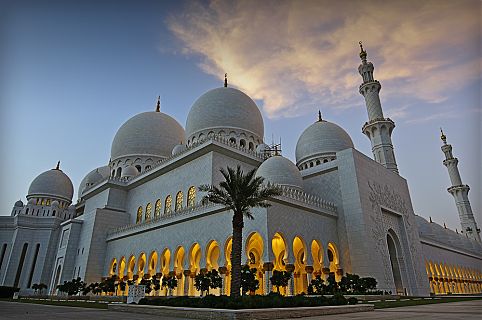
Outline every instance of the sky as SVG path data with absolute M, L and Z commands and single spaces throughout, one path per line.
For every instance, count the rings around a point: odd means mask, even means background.
M 394 1 L 125 1 L 48 1 L 0 0 L 0 190 L 0 215 L 10 215 L 14 201 L 25 199 L 30 182 L 40 173 L 54 167 L 59 159 L 63 170 L 71 179 L 75 187 L 74 203 L 80 181 L 90 170 L 109 163 L 111 143 L 118 128 L 134 114 L 155 109 L 157 96 L 161 95 L 162 111 L 172 116 L 184 126 L 190 107 L 199 96 L 210 89 L 222 86 L 224 73 L 228 73 L 229 85 L 243 91 L 255 100 L 262 112 L 265 123 L 265 142 L 282 140 L 283 155 L 293 161 L 296 142 L 302 131 L 316 120 L 318 110 L 322 111 L 324 119 L 338 124 L 348 132 L 358 150 L 372 158 L 370 142 L 360 130 L 368 118 L 363 97 L 357 92 L 362 80 L 357 70 L 360 63 L 358 41 L 363 41 L 369 59 L 375 66 L 375 77 L 383 85 L 380 93 L 384 114 L 397 123 L 392 136 L 400 175 L 407 179 L 415 213 L 460 231 L 460 224 L 453 198 L 445 189 L 451 185 L 442 155 L 439 127 L 443 127 L 448 140 L 453 146 L 463 181 L 471 187 L 469 196 L 478 224 L 482 227 L 481 208 L 482 137 L 481 86 L 481 2 L 476 0 Z

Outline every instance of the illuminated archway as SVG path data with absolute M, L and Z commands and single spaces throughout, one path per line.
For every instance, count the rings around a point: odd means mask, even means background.
M 163 277 L 168 275 L 170 273 L 171 255 L 171 251 L 167 248 L 165 248 L 161 255 L 160 262 L 160 273 L 161 271 Z M 168 294 L 168 290 L 166 287 L 162 287 L 164 288 L 161 288 L 161 294 L 167 296 Z
M 111 277 L 115 275 L 116 275 L 117 271 L 117 259 L 115 258 L 113 258 L 110 265 L 109 272 L 109 277 Z
M 131 256 L 129 259 L 128 265 L 128 269 L 127 274 L 128 280 L 133 280 L 134 272 L 135 268 L 136 260 L 135 256 Z
M 175 254 L 174 255 L 174 269 L 176 276 L 178 280 L 178 285 L 175 291 L 175 295 L 180 296 L 184 294 L 184 281 L 185 281 L 183 272 L 184 270 L 184 265 L 185 251 L 183 246 L 179 246 L 176 250 Z
M 139 257 L 138 262 L 138 271 L 137 275 L 138 277 L 137 282 L 141 282 L 139 281 L 144 277 L 145 271 L 144 271 L 146 264 L 146 254 L 142 252 Z
M 293 253 L 295 261 L 294 265 L 295 267 L 293 276 L 294 278 L 294 294 L 307 293 L 307 287 L 308 287 L 306 271 L 305 269 L 306 265 L 306 252 L 307 252 L 305 244 L 303 240 L 300 236 L 296 236 L 293 241 Z
M 273 265 L 273 270 L 282 271 L 286 271 L 286 263 L 288 256 L 286 242 L 284 238 L 281 233 L 278 232 L 274 234 L 271 243 L 271 247 L 274 257 Z M 286 288 L 282 287 L 281 287 L 279 292 L 283 295 L 287 295 Z M 266 281 L 270 281 L 267 278 Z
M 183 208 L 183 195 L 182 191 L 179 191 L 176 195 L 175 210 L 176 212 L 182 210 Z
M 148 271 L 148 272 L 151 277 L 156 275 L 157 271 L 157 267 L 158 255 L 156 250 L 152 251 L 149 258 Z
M 226 295 L 230 295 L 231 277 L 231 271 L 232 265 L 231 261 L 232 243 L 232 238 L 230 235 L 226 241 L 224 246 L 225 258 L 226 263 L 225 264 L 226 269 L 225 284 L 225 293 Z
M 189 282 L 189 286 L 188 295 L 193 296 L 199 296 L 200 292 L 195 289 L 194 284 L 194 276 L 199 273 L 201 269 L 200 262 L 202 254 L 201 248 L 199 244 L 198 243 L 194 243 L 191 247 L 189 253 L 189 266 L 191 274 L 189 278 L 187 279 Z
M 261 236 L 258 232 L 252 232 L 248 237 L 246 241 L 246 250 L 247 262 L 250 268 L 256 268 L 256 278 L 259 282 L 259 286 L 258 290 L 256 290 L 255 294 L 263 294 L 264 283 L 263 274 L 263 260 L 264 246 L 264 242 Z
M 208 244 L 206 248 L 206 269 L 209 271 L 214 270 L 218 271 L 219 267 L 219 262 L 218 262 L 220 255 L 220 248 L 218 244 L 215 240 L 211 240 Z M 216 289 L 210 291 L 211 294 L 220 295 L 221 293 L 221 288 Z
M 187 203 L 187 207 L 194 207 L 195 205 L 196 191 L 196 187 L 192 186 L 188 189 Z
M 323 262 L 323 249 L 320 241 L 317 240 L 313 240 L 311 244 L 311 253 L 313 261 L 313 275 L 314 277 L 318 276 L 322 274 Z
M 329 242 L 327 246 L 327 253 L 329 264 L 330 273 L 334 273 L 335 275 L 336 281 L 340 281 L 341 277 L 341 275 L 337 275 L 337 269 L 339 269 L 339 256 L 338 251 L 334 243 L 330 242 Z

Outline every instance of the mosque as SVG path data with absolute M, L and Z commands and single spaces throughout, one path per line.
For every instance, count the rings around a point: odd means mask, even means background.
M 196 188 L 204 183 L 216 185 L 223 179 L 218 169 L 240 165 L 245 171 L 257 167 L 257 175 L 282 188 L 282 195 L 270 199 L 271 207 L 253 209 L 255 220 L 245 220 L 242 261 L 256 268 L 260 286 L 257 293 L 266 294 L 271 290 L 269 278 L 273 270 L 293 271 L 292 279 L 283 294 L 290 295 L 305 292 L 312 278 L 334 273 L 337 279 L 347 272 L 376 278 L 379 290 L 406 295 L 482 293 L 482 250 L 480 235 L 468 198 L 469 187 L 463 184 L 451 146 L 442 132 L 442 148 L 452 185 L 447 191 L 454 197 L 462 228 L 457 233 L 414 214 L 406 180 L 399 175 L 391 137 L 395 124 L 393 120 L 384 117 L 379 95 L 381 84 L 373 77 L 374 65 L 367 61 L 367 54 L 361 45 L 359 70 L 362 80 L 359 91 L 365 100 L 369 118 L 361 130 L 371 141 L 373 158 L 359 152 L 345 129 L 320 117 L 303 131 L 296 145 L 296 164 L 280 155 L 276 147 L 265 145 L 263 118 L 255 102 L 244 93 L 227 85 L 210 90 L 197 99 L 192 106 L 184 129 L 175 119 L 160 111 L 159 101 L 155 111 L 139 113 L 125 122 L 116 133 L 111 148 L 111 158 L 107 165 L 91 170 L 79 184 L 77 203 L 73 204 L 73 184 L 59 166 L 38 175 L 29 186 L 26 204 L 19 200 L 14 205 L 10 216 L 0 216 L 0 285 L 20 287 L 22 294 L 32 293 L 33 283 L 46 283 L 50 294 L 56 293 L 56 285 L 80 276 L 87 284 L 114 275 L 125 280 L 138 280 L 154 276 L 174 275 L 179 279 L 174 295 L 199 295 L 194 286 L 194 275 L 205 270 L 218 269 L 223 279 L 223 285 L 215 294 L 230 294 L 231 213 L 221 206 L 201 201 L 203 194 Z M 165 289 L 161 289 L 152 295 L 166 295 Z

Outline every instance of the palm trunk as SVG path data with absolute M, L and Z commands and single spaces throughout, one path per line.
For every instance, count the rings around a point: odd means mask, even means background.
M 230 297 L 240 297 L 241 277 L 241 267 L 242 245 L 242 231 L 244 226 L 243 219 L 243 214 L 234 212 L 232 223 L 233 227 L 233 235 L 232 242 L 231 261 L 232 265 L 231 272 L 231 288 Z

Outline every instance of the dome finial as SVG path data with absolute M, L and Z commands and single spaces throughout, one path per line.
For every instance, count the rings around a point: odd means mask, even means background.
M 319 110 L 318 113 L 318 122 L 321 122 L 322 121 L 322 117 L 321 110 Z
M 160 112 L 160 108 L 161 104 L 160 100 L 160 96 L 158 96 L 156 108 L 156 112 Z
M 58 170 L 60 170 L 60 161 L 58 161 L 55 169 Z
M 225 87 L 229 86 L 228 85 L 227 78 L 227 73 L 225 73 L 224 86 Z
M 361 61 L 366 61 L 367 53 L 363 48 L 362 41 L 359 41 L 360 48 L 361 50 L 360 54 L 359 54 L 361 59 L 363 60 Z
M 446 137 L 441 127 L 440 129 L 441 135 L 441 139 L 445 145 L 446 143 L 447 145 L 446 141 Z

